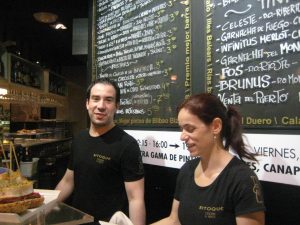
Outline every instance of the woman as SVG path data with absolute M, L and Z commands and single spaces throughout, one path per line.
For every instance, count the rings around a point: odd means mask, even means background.
M 153 225 L 228 225 L 265 225 L 264 212 L 265 209 L 260 184 L 257 177 L 247 164 L 243 162 L 243 158 L 250 160 L 255 160 L 254 155 L 246 150 L 242 137 L 241 117 L 234 107 L 230 107 L 226 108 L 218 98 L 211 94 L 204 93 L 192 96 L 183 102 L 178 109 L 178 119 L 179 125 L 182 130 L 181 136 L 181 140 L 185 142 L 187 146 L 191 156 L 200 156 L 190 161 L 189 161 L 182 167 L 178 176 L 172 208 L 170 216 L 155 223 Z M 229 147 L 233 148 L 239 159 L 229 153 Z

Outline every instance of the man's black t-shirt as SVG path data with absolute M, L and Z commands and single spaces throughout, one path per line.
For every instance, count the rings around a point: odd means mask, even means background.
M 117 126 L 108 131 L 108 132 L 98 137 L 91 137 L 87 130 L 82 132 L 76 137 L 72 143 L 72 153 L 68 168 L 74 171 L 74 181 L 73 206 L 81 210 L 94 216 L 96 221 L 100 219 L 108 221 L 113 214 L 118 210 L 128 213 L 128 202 L 125 189 L 124 182 L 136 181 L 144 177 L 144 173 L 142 161 L 139 147 L 135 139 Z
M 199 163 L 199 158 L 187 162 L 182 168 L 178 176 L 176 189 L 175 192 L 175 199 L 180 202 L 178 214 L 181 225 L 236 225 L 236 216 L 265 210 L 262 193 L 261 186 L 257 177 L 253 171 L 248 166 L 240 160 L 234 157 L 216 179 L 213 183 L 205 187 L 201 187 L 196 184 L 194 178 L 194 173 L 195 169 Z

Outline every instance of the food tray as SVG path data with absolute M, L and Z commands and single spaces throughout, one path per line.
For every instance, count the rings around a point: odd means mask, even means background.
M 57 200 L 57 198 L 60 192 L 59 190 L 54 190 L 38 189 L 34 189 L 34 192 L 36 192 L 40 193 L 40 195 L 44 196 L 44 203 L 39 207 L 33 209 L 29 209 L 24 212 L 20 214 L 12 213 L 0 213 L 0 224 L 3 223 L 13 223 L 15 224 L 22 223 L 26 220 L 30 218 L 39 212 L 43 210 L 48 210 L 52 208 L 55 204 Z

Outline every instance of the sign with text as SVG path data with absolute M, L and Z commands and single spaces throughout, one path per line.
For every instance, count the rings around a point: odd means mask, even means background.
M 244 126 L 251 128 L 263 127 L 268 128 L 299 128 L 300 122 L 300 67 L 299 63 L 300 53 L 300 2 L 293 0 L 273 1 L 269 0 L 250 0 L 246 1 L 238 0 L 231 1 L 217 0 L 205 0 L 206 8 L 206 91 L 216 94 L 226 104 L 239 106 L 242 112 Z
M 262 134 L 246 134 L 246 140 L 251 147 L 253 152 L 257 153 L 259 155 L 258 159 L 259 163 L 253 162 L 249 163 L 250 168 L 253 169 L 261 180 L 279 183 L 282 183 L 300 186 L 300 135 L 284 135 Z
M 183 99 L 191 94 L 191 13 L 189 1 L 165 0 L 149 0 L 145 1 L 121 0 L 96 0 L 95 9 L 95 69 L 96 77 L 107 77 L 116 80 L 121 90 L 121 95 L 120 108 L 117 112 L 116 122 L 123 126 L 167 126 L 172 127 L 177 125 L 176 112 L 176 108 Z
M 295 185 L 300 186 L 300 141 L 300 135 L 282 135 L 260 134 L 245 134 L 245 141 L 249 146 L 251 150 L 259 155 L 257 158 L 259 162 L 247 162 L 251 168 L 256 172 L 260 180 Z M 184 163 L 192 158 L 189 154 L 185 143 L 180 140 L 180 132 L 160 131 L 125 130 L 137 140 L 140 146 L 142 157 L 145 164 L 155 165 L 180 169 Z

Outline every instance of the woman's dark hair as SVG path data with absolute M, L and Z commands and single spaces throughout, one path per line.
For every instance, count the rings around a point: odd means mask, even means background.
M 224 147 L 228 151 L 230 146 L 231 146 L 241 159 L 245 158 L 256 161 L 255 156 L 256 154 L 247 151 L 243 140 L 242 129 L 242 125 L 241 116 L 237 108 L 233 106 L 229 106 L 226 108 L 219 98 L 212 94 L 207 93 L 204 93 L 191 96 L 182 103 L 178 108 L 178 112 L 183 108 L 187 110 L 191 113 L 195 115 L 202 121 L 207 125 L 211 124 L 215 118 L 220 118 L 222 122 L 221 138 L 225 140 Z
M 92 81 L 92 83 L 88 86 L 86 94 L 87 101 L 90 97 L 90 95 L 92 87 L 96 84 L 105 84 L 113 86 L 115 90 L 116 94 L 116 103 L 120 103 L 120 89 L 116 82 L 107 78 L 99 78 Z

